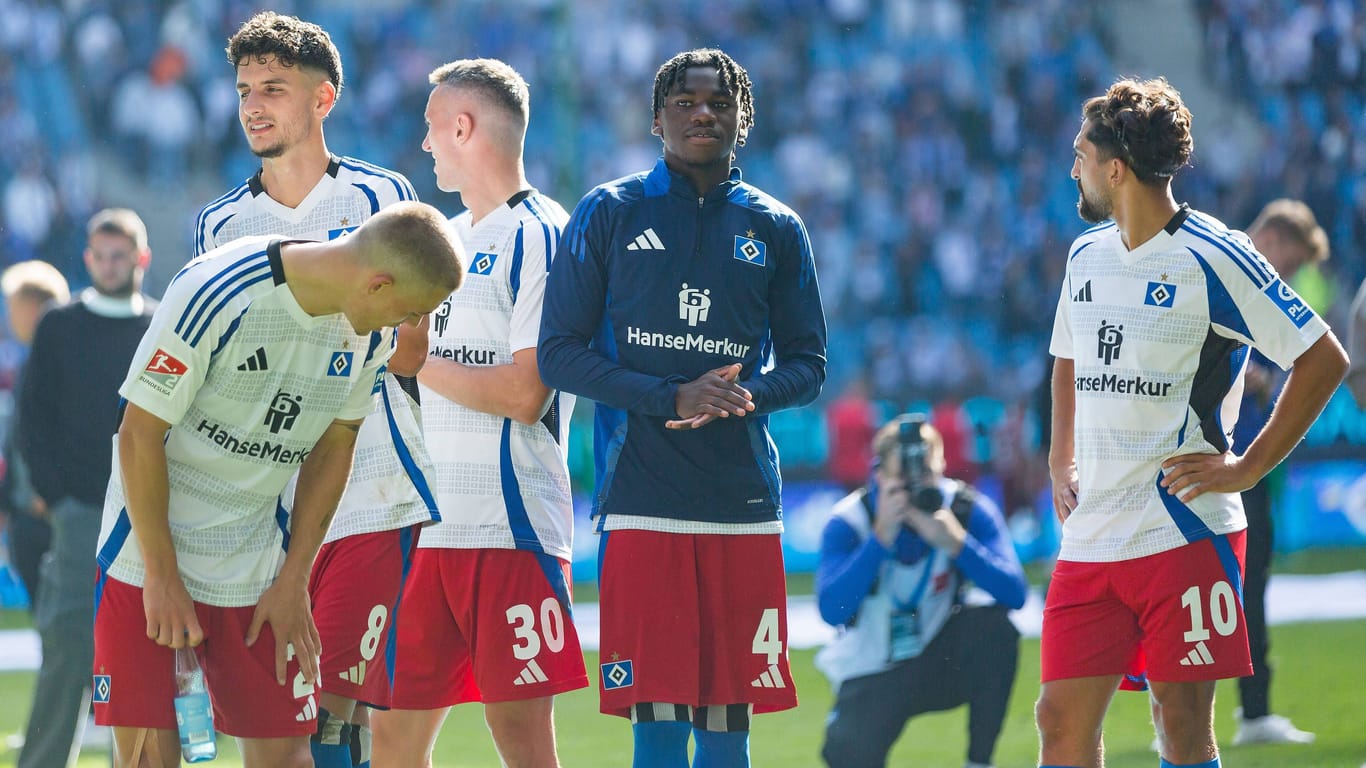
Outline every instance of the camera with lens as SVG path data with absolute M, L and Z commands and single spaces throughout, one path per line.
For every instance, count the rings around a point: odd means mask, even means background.
M 926 422 L 921 414 L 911 414 L 903 419 L 899 425 L 897 447 L 903 482 L 912 504 L 921 511 L 932 513 L 941 508 L 945 499 L 943 491 L 935 484 L 929 465 L 929 444 L 923 439 L 922 428 Z

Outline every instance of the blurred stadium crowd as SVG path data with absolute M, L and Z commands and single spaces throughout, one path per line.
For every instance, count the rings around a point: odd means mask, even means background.
M 1114 4 L 1093 0 L 682 0 L 660 4 L 607 0 L 443 0 L 418 4 L 391 0 L 279 0 L 273 7 L 320 23 L 334 36 L 346 66 L 346 87 L 327 127 L 330 149 L 405 172 L 423 197 L 451 209 L 453 198 L 439 196 L 421 145 L 428 71 L 445 60 L 474 55 L 501 57 L 522 72 L 533 88 L 533 117 L 528 143 L 528 178 L 569 207 L 593 184 L 650 165 L 660 148 L 649 132 L 651 86 L 656 65 L 676 51 L 707 44 L 725 48 L 749 69 L 755 82 L 757 124 L 738 159 L 748 178 L 793 205 L 810 228 L 832 334 L 828 403 L 857 377 L 886 409 L 985 397 L 1007 408 L 1028 405 L 1044 377 L 1049 333 L 1067 245 L 1083 226 L 1075 214 L 1076 187 L 1068 176 L 1080 102 L 1121 74 L 1115 62 Z M 97 207 L 116 202 L 171 211 L 181 223 L 178 242 L 152 241 L 160 266 L 174 268 L 188 255 L 193 216 L 204 200 L 184 193 L 194 179 L 209 190 L 226 190 L 252 173 L 256 165 L 239 134 L 232 69 L 222 55 L 226 39 L 260 4 L 235 0 L 0 0 L 0 262 L 47 258 L 80 286 L 84 221 Z M 1206 79 L 1257 120 L 1259 150 L 1253 154 L 1198 141 L 1195 166 L 1177 180 L 1177 196 L 1241 228 L 1273 197 L 1299 197 L 1309 202 L 1333 241 L 1327 271 L 1301 292 L 1334 321 L 1366 271 L 1366 20 L 1362 0 L 1194 0 Z M 19 356 L 8 343 L 0 367 L 16 365 Z M 114 199 L 132 189 L 150 191 L 139 200 Z

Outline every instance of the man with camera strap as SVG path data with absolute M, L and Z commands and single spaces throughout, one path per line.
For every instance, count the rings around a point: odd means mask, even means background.
M 828 725 L 822 754 L 828 765 L 840 767 L 882 766 L 909 717 L 969 704 L 968 768 L 989 765 L 1003 721 L 1016 669 L 1019 636 L 1006 611 L 1024 605 L 1026 581 L 997 506 L 966 483 L 944 477 L 942 438 L 918 413 L 898 417 L 878 431 L 873 444 L 875 463 L 869 484 L 837 502 L 824 529 L 816 587 L 821 617 L 841 630 L 836 639 L 819 653 L 815 662 L 835 687 L 836 701 Z

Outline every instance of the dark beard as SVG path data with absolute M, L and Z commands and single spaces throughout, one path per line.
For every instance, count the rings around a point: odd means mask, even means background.
M 1079 195 L 1077 205 L 1078 215 L 1086 222 L 1092 224 L 1097 224 L 1111 219 L 1111 211 L 1107 210 L 1102 210 L 1096 205 L 1087 199 L 1083 191 L 1079 182 L 1077 185 Z
M 259 150 L 251 150 L 258 158 L 271 159 L 277 158 L 283 155 L 285 151 L 283 144 L 278 144 Z
M 114 298 L 126 298 L 131 296 L 135 292 L 136 284 L 136 279 L 134 275 L 130 274 L 126 281 L 120 283 L 109 288 L 105 288 L 97 285 L 96 290 L 103 295 Z

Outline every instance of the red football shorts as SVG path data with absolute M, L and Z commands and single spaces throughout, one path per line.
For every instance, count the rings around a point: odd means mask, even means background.
M 1246 676 L 1252 673 L 1241 595 L 1246 535 L 1244 531 L 1198 541 L 1169 551 L 1126 561 L 1091 563 L 1058 561 L 1049 585 L 1042 629 L 1041 681 L 1105 675 L 1133 675 L 1146 665 L 1148 679 L 1164 682 L 1203 681 Z
M 217 607 L 195 602 L 196 615 L 206 637 L 196 650 L 211 696 L 216 731 L 243 738 L 277 738 L 312 734 L 316 728 L 317 705 L 315 685 L 305 683 L 297 661 L 291 657 L 286 669 L 286 685 L 279 685 L 275 677 L 275 642 L 270 624 L 265 624 L 253 647 L 248 648 L 244 641 L 255 607 Z M 102 588 L 98 595 L 95 622 L 94 693 L 96 723 L 103 725 L 176 730 L 174 651 L 147 638 L 142 589 L 101 575 Z
M 780 536 L 776 534 L 745 535 L 675 534 L 619 529 L 602 535 L 600 571 L 601 649 L 601 712 L 626 717 L 632 704 L 649 702 L 703 706 L 750 703 L 756 713 L 790 709 L 798 704 L 788 661 L 786 591 Z
M 323 691 L 383 708 L 389 705 L 391 674 L 386 661 L 386 651 L 397 621 L 396 610 L 406 571 L 416 544 L 419 525 L 401 529 L 350 536 L 322 545 L 310 575 L 309 589 L 314 619 L 322 641 L 320 683 Z
M 569 610 L 569 563 L 547 555 L 520 550 L 418 548 L 400 606 L 403 617 L 397 628 L 395 672 L 391 708 L 407 710 L 437 709 L 475 700 L 488 703 L 539 698 L 588 686 L 580 643 Z

